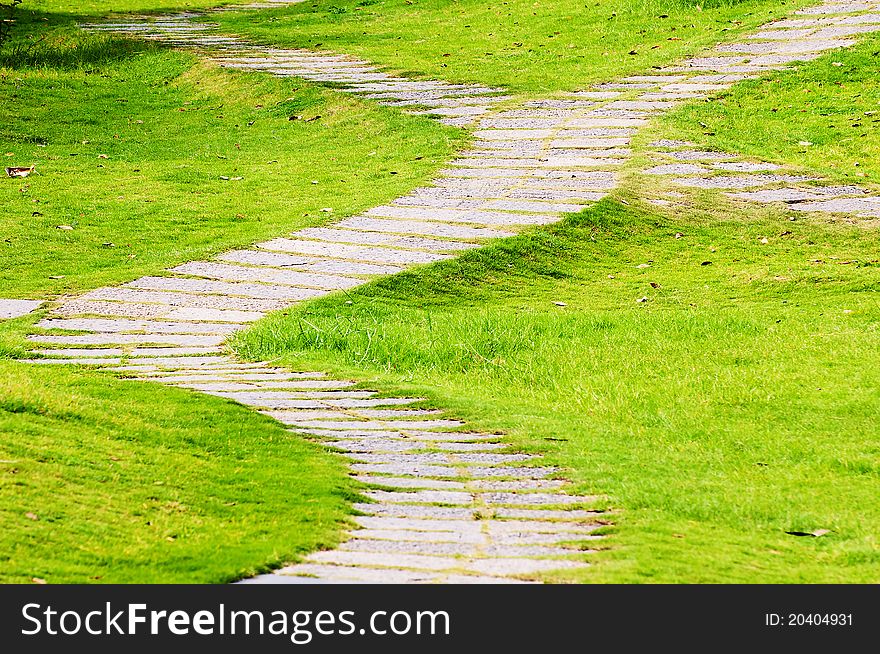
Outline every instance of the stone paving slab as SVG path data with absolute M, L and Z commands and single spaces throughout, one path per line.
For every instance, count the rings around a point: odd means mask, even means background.
M 356 438 L 399 438 L 409 440 L 433 442 L 474 442 L 500 439 L 500 435 L 468 432 L 456 432 L 428 431 L 409 429 L 394 430 L 380 429 L 374 430 L 357 428 L 353 429 L 325 428 L 304 428 L 297 426 L 300 431 L 314 435 L 332 439 L 341 438 L 351 439 Z
M 157 304 L 144 304 L 91 300 L 75 300 L 66 303 L 56 312 L 60 315 L 73 316 L 90 314 L 104 316 L 161 319 L 224 322 L 246 323 L 255 321 L 263 316 L 263 312 L 253 311 L 226 310 L 206 308 L 192 308 L 188 307 L 180 308 Z
M 121 319 L 83 318 L 57 318 L 55 319 L 45 319 L 39 322 L 37 326 L 46 329 L 55 329 L 99 332 L 146 332 L 154 334 L 231 334 L 242 329 L 242 325 L 222 323 L 203 323 L 173 322 Z
M 790 208 L 797 211 L 809 211 L 835 213 L 869 213 L 880 212 L 880 198 L 840 198 L 825 200 L 799 203 L 790 205 Z
M 31 313 L 40 307 L 45 302 L 36 300 L 0 299 L 0 319 L 8 319 L 20 317 Z
M 354 218 L 348 218 L 339 223 L 339 226 L 348 229 L 360 229 L 367 231 L 385 232 L 396 234 L 415 234 L 448 238 L 482 239 L 501 238 L 514 235 L 514 232 L 482 227 L 470 227 L 462 225 L 451 225 L 413 220 L 394 220 L 359 216 Z
M 448 240 L 440 240 L 408 236 L 400 236 L 375 232 L 353 230 L 334 228 L 307 228 L 296 233 L 298 237 L 338 243 L 345 243 L 363 245 L 373 245 L 424 250 L 442 252 L 470 249 L 478 246 L 472 243 Z
M 372 208 L 367 212 L 368 216 L 424 220 L 432 220 L 444 222 L 472 223 L 487 225 L 529 225 L 546 224 L 550 219 L 544 216 L 473 210 L 460 210 L 435 208 L 425 209 L 414 207 L 389 206 Z
M 749 176 L 739 176 L 729 175 L 710 177 L 682 177 L 670 179 L 673 183 L 684 186 L 707 189 L 727 189 L 750 188 L 770 185 L 782 182 L 797 182 L 810 180 L 811 178 L 800 176 L 764 174 L 758 174 Z
M 354 479 L 361 483 L 392 488 L 435 489 L 457 490 L 465 488 L 465 482 L 413 478 L 363 475 L 357 475 Z M 376 506 L 373 504 L 366 504 L 354 507 L 359 510 L 368 511 Z
M 130 288 L 117 287 L 113 288 L 103 288 L 88 292 L 72 302 L 85 301 L 112 301 L 139 304 L 150 303 L 175 307 L 198 308 L 208 308 L 216 310 L 226 310 L 256 312 L 265 312 L 277 310 L 289 306 L 288 300 L 262 299 L 216 295 L 199 295 L 182 292 L 152 291 Z M 321 292 L 302 289 L 300 299 L 307 299 L 308 295 L 318 296 Z M 66 304 L 61 307 L 62 312 Z
M 703 166 L 692 164 L 685 164 L 667 164 L 659 165 L 643 170 L 643 174 L 654 175 L 683 175 L 704 173 L 709 170 Z
M 176 360 L 187 365 L 207 365 L 219 362 L 227 362 L 232 360 L 225 356 L 200 356 L 205 354 L 217 352 L 216 348 L 186 347 L 169 347 L 165 348 L 134 348 L 130 349 L 116 348 L 99 348 L 83 349 L 71 348 L 34 350 L 35 353 L 45 356 L 80 356 L 101 357 L 126 356 L 134 358 L 141 357 L 166 357 L 170 360 Z M 193 357 L 182 355 L 199 355 Z
M 370 502 L 368 503 L 358 503 L 352 507 L 366 516 L 408 519 L 453 520 L 478 520 L 485 516 L 480 510 L 472 506 L 457 506 L 449 504 L 387 503 Z M 350 533 L 355 537 L 360 533 L 356 530 Z
M 323 243 L 311 241 L 288 239 L 276 239 L 257 246 L 269 249 L 279 250 L 301 254 L 312 254 L 317 256 L 385 264 L 398 266 L 403 265 L 432 263 L 447 258 L 448 255 L 433 253 L 389 248 L 362 246 L 337 243 Z M 371 274 L 367 273 L 351 272 L 354 274 Z M 365 270 L 356 268 L 352 270 Z M 346 288 L 351 286 L 339 287 Z
M 258 269 L 227 264 L 207 262 L 190 262 L 171 269 L 171 272 L 199 277 L 237 282 L 261 282 L 269 284 L 276 284 L 309 287 L 326 290 L 337 290 L 351 288 L 363 282 L 354 278 L 325 274 L 319 274 L 288 270 L 276 270 Z
M 187 346 L 208 346 L 219 345 L 225 340 L 225 336 L 186 335 L 174 334 L 129 334 L 107 333 L 94 333 L 92 334 L 66 336 L 58 335 L 31 335 L 27 337 L 31 342 L 62 345 L 92 345 L 151 344 L 165 344 Z
M 327 292 L 314 289 L 298 288 L 275 284 L 232 282 L 215 280 L 146 276 L 123 285 L 131 288 L 155 291 L 181 291 L 189 293 L 197 293 L 239 296 L 246 298 L 297 301 L 319 297 Z
M 365 473 L 395 476 L 436 477 L 446 478 L 447 477 L 460 477 L 460 471 L 456 468 L 451 466 L 425 465 L 373 464 L 364 464 L 354 463 L 349 468 L 356 473 Z

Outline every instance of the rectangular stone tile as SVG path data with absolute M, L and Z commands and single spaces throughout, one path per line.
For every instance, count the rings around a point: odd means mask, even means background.
M 579 117 L 571 120 L 566 123 L 566 129 L 606 128 L 637 127 L 647 124 L 647 119 L 643 118 L 624 118 L 602 117 Z
M 735 154 L 715 151 L 703 150 L 680 150 L 675 152 L 666 153 L 668 156 L 681 161 L 708 160 L 713 160 L 736 159 L 739 157 Z
M 723 170 L 731 172 L 759 172 L 779 169 L 780 165 L 764 162 L 722 162 L 711 165 L 712 167 L 719 170 Z
M 482 119 L 479 124 L 480 128 L 485 129 L 525 130 L 541 130 L 554 128 L 562 124 L 565 120 L 557 117 L 518 117 L 514 118 L 500 117 L 492 116 L 494 117 Z
M 493 180 L 504 181 L 510 184 L 512 180 L 518 180 L 522 178 L 527 177 L 533 172 L 534 168 L 529 168 L 525 166 L 517 168 L 484 168 L 476 167 L 466 168 L 462 167 L 458 168 L 452 168 L 441 170 L 440 174 L 445 177 L 487 180 Z
M 345 551 L 331 551 L 317 552 L 308 556 L 306 560 L 311 562 L 330 563 L 337 565 L 350 565 L 383 566 L 391 568 L 409 568 L 433 570 L 445 570 L 460 567 L 455 558 L 437 557 L 423 555 L 385 554 L 365 552 Z
M 402 236 L 366 231 L 354 231 L 346 229 L 332 228 L 307 228 L 297 232 L 298 237 L 338 243 L 349 243 L 361 245 L 373 245 L 434 251 L 452 251 L 470 249 L 477 246 L 475 244 L 455 241 L 448 241 L 408 236 Z
M 296 271 L 263 269 L 251 268 L 226 264 L 209 262 L 190 262 L 171 269 L 172 272 L 193 276 L 237 282 L 260 282 L 268 284 L 277 284 L 310 287 L 327 290 L 336 290 L 349 288 L 362 284 L 361 280 L 341 276 L 307 273 Z
M 27 339 L 34 342 L 71 345 L 138 344 L 151 344 L 162 343 L 176 345 L 201 345 L 206 346 L 219 345 L 225 340 L 225 336 L 216 336 L 169 334 L 129 334 L 107 333 L 68 336 L 54 335 L 31 335 Z
M 597 201 L 606 196 L 606 193 L 599 191 L 582 191 L 558 189 L 519 189 L 510 192 L 509 197 L 514 199 L 535 200 L 541 200 L 551 202 L 565 200 L 577 200 L 585 202 Z
M 472 223 L 490 225 L 513 225 L 517 224 L 526 225 L 545 224 L 550 220 L 544 216 L 473 210 L 438 209 L 434 208 L 424 209 L 412 207 L 383 206 L 374 208 L 368 211 L 368 215 L 395 218 L 431 220 L 446 222 Z
M 799 211 L 810 211 L 834 213 L 849 213 L 872 212 L 880 211 L 880 198 L 838 198 L 834 199 L 800 203 L 790 205 L 790 208 Z
M 550 119 L 574 117 L 577 113 L 577 108 L 530 108 L 526 109 L 513 109 L 495 112 L 494 116 L 498 118 L 541 118 Z
M 584 205 L 569 203 L 532 201 L 520 200 L 491 200 L 484 205 L 489 209 L 535 212 L 552 213 L 573 213 L 581 211 L 584 207 Z
M 522 189 L 545 189 L 577 191 L 592 191 L 594 192 L 611 190 L 617 186 L 617 181 L 613 179 L 608 180 L 596 179 L 585 180 L 573 179 L 539 179 L 535 178 L 523 182 Z
M 490 492 L 481 493 L 480 497 L 485 504 L 496 505 L 554 505 L 581 504 L 595 502 L 597 498 L 593 497 L 537 492 Z
M 350 466 L 351 470 L 357 473 L 384 474 L 384 475 L 403 476 L 409 475 L 413 476 L 440 477 L 460 477 L 459 469 L 449 466 L 426 465 L 422 466 L 404 466 L 393 464 L 363 464 L 357 463 Z
M 431 442 L 475 442 L 489 440 L 497 440 L 500 436 L 493 434 L 462 432 L 425 431 L 409 429 L 405 429 L 397 431 L 385 430 L 365 430 L 361 429 L 341 430 L 314 428 L 300 430 L 307 433 L 328 438 L 400 438 L 411 440 Z
M 489 109 L 484 106 L 472 106 L 444 107 L 436 107 L 423 111 L 411 112 L 417 115 L 435 115 L 452 117 L 473 116 L 479 116 L 487 113 Z
M 94 290 L 81 296 L 79 300 L 90 301 L 99 301 L 104 300 L 131 303 L 154 303 L 158 305 L 177 306 L 191 308 L 208 308 L 218 310 L 224 310 L 266 312 L 280 309 L 289 306 L 291 302 L 284 300 L 268 300 L 252 298 L 232 297 L 226 297 L 215 295 L 197 295 L 179 292 L 150 291 L 120 287 L 109 287 Z
M 376 476 L 372 475 L 359 475 L 354 477 L 356 481 L 366 484 L 396 488 L 429 489 L 460 490 L 465 488 L 464 482 L 401 477 Z
M 398 198 L 391 203 L 395 206 L 413 206 L 427 208 L 472 209 L 479 209 L 485 204 L 484 199 L 470 197 L 466 198 L 444 197 L 444 195 L 449 196 L 455 195 L 455 193 L 442 193 L 431 194 L 424 192 L 418 192 L 411 195 Z M 494 193 L 489 197 L 495 197 Z
M 316 583 L 320 580 L 327 580 L 340 583 L 431 583 L 435 581 L 437 575 L 420 572 L 378 568 L 374 569 L 364 566 L 353 567 L 333 565 L 311 564 L 298 564 L 282 568 L 269 575 L 262 575 L 254 580 L 255 583 L 282 583 L 286 579 L 298 579 L 302 583 Z M 238 583 L 248 583 L 248 579 Z M 271 582 L 266 578 L 272 578 Z
M 261 312 L 253 311 L 222 310 L 193 307 L 182 307 L 171 310 L 166 316 L 167 320 L 190 321 L 208 321 L 238 323 L 249 323 L 261 319 L 265 315 Z
M 201 381 L 208 381 L 222 375 L 226 381 L 292 381 L 296 380 L 305 381 L 301 375 L 296 373 L 280 373 L 254 371 L 249 369 L 239 370 L 227 368 L 228 369 L 203 369 L 172 372 L 173 373 L 163 372 L 149 375 L 157 379 L 168 379 L 183 380 L 182 375 L 186 375 L 186 380 Z
M 204 381 L 197 378 L 181 385 L 191 389 L 207 392 L 245 390 L 253 390 L 261 388 L 272 388 L 282 390 L 290 390 L 301 389 L 305 390 L 316 389 L 329 389 L 342 388 L 353 385 L 353 382 L 340 382 L 332 380 L 316 380 L 264 382 L 248 382 L 244 380 L 237 379 L 233 381 L 213 382 Z
M 168 305 L 156 304 L 143 304 L 95 300 L 76 299 L 66 302 L 55 311 L 54 315 L 73 316 L 88 314 L 94 315 L 133 318 L 148 318 L 152 319 L 167 318 L 178 310 Z M 248 312 L 228 312 L 220 310 L 206 309 L 196 310 L 199 311 L 210 312 L 211 318 L 202 318 L 209 320 L 217 320 L 222 317 L 231 318 L 238 318 L 225 322 L 247 322 L 258 319 L 263 314 Z
M 501 157 L 496 154 L 495 156 L 483 157 L 472 156 L 459 158 L 452 161 L 449 165 L 468 168 L 510 168 L 514 169 L 527 168 L 532 168 L 541 164 L 536 157 L 532 158 L 516 157 L 518 158 Z
M 470 561 L 464 566 L 466 570 L 488 575 L 520 575 L 567 569 L 580 569 L 588 567 L 588 563 L 576 561 L 533 559 L 511 558 L 506 559 L 496 558 L 494 559 L 476 560 Z
M 733 52 L 751 54 L 758 54 L 783 53 L 787 54 L 812 53 L 840 47 L 850 47 L 855 41 L 842 39 L 824 40 L 812 39 L 786 42 L 763 42 L 737 43 L 718 45 L 716 49 L 723 52 Z
M 25 364 L 48 365 L 83 365 L 107 367 L 117 366 L 122 364 L 123 360 L 119 358 L 98 358 L 72 357 L 70 358 L 32 359 L 18 359 L 17 362 Z
M 414 234 L 435 236 L 451 238 L 476 239 L 487 239 L 514 236 L 514 232 L 494 229 L 455 225 L 409 220 L 400 220 L 382 219 L 359 216 L 359 217 L 350 218 L 338 223 L 340 227 L 370 231 L 404 234 Z
M 78 318 L 68 319 L 44 319 L 36 325 L 46 329 L 56 329 L 101 332 L 147 332 L 151 334 L 230 334 L 243 328 L 239 325 L 222 323 L 204 323 L 170 322 L 123 319 Z
M 701 165 L 686 163 L 676 163 L 674 164 L 665 164 L 651 167 L 642 171 L 642 174 L 651 175 L 684 175 L 705 173 L 709 170 Z
M 706 177 L 674 178 L 670 180 L 674 183 L 683 186 L 711 189 L 732 189 L 765 186 L 781 182 L 794 182 L 805 181 L 810 178 L 786 175 L 756 174 L 749 176 L 726 176 Z
M 630 137 L 611 138 L 589 137 L 570 137 L 564 132 L 559 132 L 554 140 L 550 141 L 550 147 L 555 148 L 586 148 L 593 149 L 612 148 L 629 145 L 630 141 Z
M 417 429 L 429 429 L 435 427 L 450 427 L 459 426 L 464 423 L 457 421 L 444 420 L 376 421 L 312 420 L 305 418 L 299 418 L 294 415 L 273 415 L 277 420 L 290 424 L 295 424 L 305 427 L 313 427 L 324 429 L 357 430 Z
M 474 132 L 473 137 L 485 140 L 514 140 L 526 139 L 537 140 L 549 138 L 554 131 L 550 129 L 481 129 Z
M 478 510 L 473 507 L 465 506 L 446 505 L 442 506 L 430 504 L 402 504 L 356 503 L 352 508 L 368 516 L 413 519 L 449 520 L 474 520 L 478 518 Z
M 488 537 L 478 531 L 457 532 L 453 531 L 434 531 L 414 530 L 402 528 L 398 529 L 364 528 L 350 533 L 360 540 L 372 539 L 376 540 L 400 542 L 415 542 L 460 543 L 479 545 L 484 545 L 489 543 Z
M 594 520 L 603 515 L 603 512 L 584 509 L 561 509 L 557 510 L 551 509 L 518 508 L 502 507 L 494 507 L 493 512 L 496 518 L 508 518 L 542 520 L 553 520 L 557 519 L 566 520 Z
M 557 472 L 557 468 L 547 467 L 521 467 L 509 466 L 489 467 L 471 466 L 467 468 L 467 474 L 475 478 L 487 478 L 500 477 L 521 478 L 530 479 L 547 477 Z
M 363 408 L 359 408 L 352 411 L 355 415 L 367 418 L 378 418 L 382 419 L 389 418 L 407 418 L 428 415 L 437 415 L 443 412 L 436 409 L 412 409 L 408 408 L 400 409 L 385 409 Z
M 475 556 L 480 552 L 476 544 L 468 543 L 445 543 L 364 539 L 355 539 L 343 543 L 339 549 L 346 551 L 412 555 L 466 556 Z
M 267 248 L 334 258 L 357 260 L 370 262 L 402 265 L 432 263 L 449 257 L 441 254 L 389 248 L 375 247 L 286 239 L 277 239 L 258 246 Z
M 558 480 L 542 480 L 535 479 L 531 480 L 516 480 L 510 481 L 484 480 L 472 481 L 468 483 L 468 487 L 478 490 L 493 491 L 505 491 L 538 490 L 557 489 L 562 487 L 565 482 Z
M 429 532 L 435 535 L 439 532 L 453 532 L 457 537 L 466 534 L 483 534 L 484 528 L 483 521 L 470 519 L 466 520 L 379 517 L 363 516 L 354 516 L 353 521 L 365 529 L 388 530 L 400 530 Z M 546 531 L 544 524 L 540 530 Z M 356 532 L 360 536 L 360 531 Z
M 597 100 L 604 100 L 613 99 L 623 94 L 619 91 L 576 91 L 569 95 Z
M 34 311 L 42 305 L 44 301 L 30 300 L 6 299 L 0 299 L 0 319 L 8 319 L 20 317 L 28 314 Z
M 349 399 L 354 400 L 367 401 L 372 400 L 383 401 L 379 398 L 375 398 L 376 393 L 371 391 L 308 391 L 296 389 L 284 390 L 261 390 L 215 391 L 211 394 L 239 401 L 246 400 L 246 401 L 300 399 L 320 399 L 329 402 L 336 402 Z
M 812 60 L 821 56 L 821 53 L 802 53 L 800 54 L 772 54 L 755 56 L 749 59 L 749 64 L 755 66 L 760 66 L 772 68 L 778 68 L 793 63 Z
M 247 298 L 294 301 L 310 299 L 324 295 L 328 292 L 314 289 L 298 288 L 290 286 L 255 283 L 245 283 L 209 280 L 146 276 L 125 284 L 126 287 L 156 291 L 183 291 L 189 293 L 219 294 L 233 296 L 240 296 Z
M 126 350 L 122 348 L 102 348 L 98 349 L 84 348 L 65 348 L 61 349 L 36 349 L 31 352 L 50 357 L 56 356 L 71 357 L 86 357 L 90 358 L 107 357 L 119 357 L 125 354 Z
M 598 524 L 572 521 L 509 520 L 492 520 L 486 522 L 485 529 L 491 536 L 500 538 L 509 535 L 528 533 L 564 534 L 563 539 L 575 540 L 579 537 L 590 534 L 603 526 Z
M 461 505 L 473 503 L 473 496 L 467 492 L 443 490 L 421 490 L 407 492 L 385 491 L 366 491 L 362 494 L 376 502 L 383 503 L 413 503 L 436 504 L 456 504 Z
M 427 446 L 423 443 L 417 442 L 412 442 L 402 439 L 369 439 L 355 438 L 357 439 L 325 440 L 321 444 L 327 447 L 332 447 L 352 453 L 387 453 L 420 451 L 424 451 Z

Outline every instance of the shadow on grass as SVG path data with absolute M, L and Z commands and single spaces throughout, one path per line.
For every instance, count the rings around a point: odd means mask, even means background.
M 102 65 L 124 61 L 142 53 L 164 49 L 162 45 L 143 41 L 139 39 L 84 32 L 76 24 L 97 18 L 65 13 L 51 13 L 19 9 L 15 16 L 15 24 L 8 40 L 0 46 L 0 68 L 14 70 L 40 68 L 56 68 L 65 70 L 94 68 Z

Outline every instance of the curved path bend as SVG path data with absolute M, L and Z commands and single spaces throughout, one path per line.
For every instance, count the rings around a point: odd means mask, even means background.
M 880 2 L 824 2 L 680 64 L 568 94 L 502 109 L 503 89 L 392 77 L 366 61 L 332 53 L 264 48 L 224 34 L 190 14 L 89 25 L 90 29 L 138 35 L 181 47 L 193 47 L 223 66 L 333 83 L 345 91 L 474 130 L 476 141 L 429 184 L 384 205 L 324 227 L 308 228 L 244 248 L 63 301 L 37 326 L 79 333 L 32 333 L 36 363 L 90 365 L 238 401 L 336 449 L 349 460 L 353 476 L 369 486 L 349 538 L 337 550 L 312 553 L 302 562 L 250 581 L 275 583 L 305 583 L 322 581 L 499 583 L 529 580 L 547 571 L 587 567 L 591 549 L 609 517 L 595 510 L 596 498 L 568 494 L 559 470 L 541 464 L 540 457 L 513 452 L 499 435 L 476 433 L 437 410 L 417 408 L 421 398 L 384 398 L 349 381 L 236 360 L 224 350 L 224 339 L 267 313 L 414 266 L 436 262 L 529 227 L 551 223 L 589 206 L 615 188 L 618 168 L 630 157 L 630 139 L 647 121 L 679 103 L 711 96 L 738 82 L 854 43 L 859 34 L 880 30 Z M 810 200 L 807 210 L 877 211 L 878 201 L 855 187 L 835 187 L 738 160 L 734 154 L 704 152 L 685 143 L 657 142 L 659 164 L 644 173 L 671 175 L 678 183 L 726 189 L 749 202 Z

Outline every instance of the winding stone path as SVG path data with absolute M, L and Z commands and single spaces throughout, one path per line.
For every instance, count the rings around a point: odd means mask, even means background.
M 425 406 L 420 398 L 385 398 L 350 381 L 235 360 L 224 351 L 223 340 L 269 312 L 417 265 L 433 263 L 531 226 L 551 223 L 600 199 L 617 185 L 617 170 L 630 156 L 630 139 L 648 120 L 682 102 L 718 93 L 736 82 L 812 58 L 829 49 L 852 45 L 857 34 L 880 30 L 878 3 L 826 2 L 769 25 L 743 39 L 669 67 L 579 92 L 498 108 L 507 98 L 500 89 L 393 77 L 362 60 L 330 53 L 260 48 L 191 20 L 194 14 L 93 25 L 89 29 L 135 34 L 181 47 L 194 47 L 224 66 L 331 83 L 347 91 L 455 125 L 474 127 L 475 144 L 441 172 L 434 183 L 362 214 L 225 253 L 209 261 L 192 262 L 115 287 L 101 288 L 61 303 L 38 327 L 60 331 L 32 334 L 37 364 L 84 364 L 218 396 L 245 404 L 340 452 L 358 481 L 368 486 L 349 538 L 336 550 L 311 554 L 304 561 L 250 581 L 264 583 L 353 582 L 440 582 L 473 583 L 529 580 L 547 571 L 583 568 L 608 516 L 595 510 L 598 498 L 568 494 L 559 470 L 541 464 L 540 457 L 513 452 L 500 435 L 471 432 L 463 423 Z M 736 157 L 702 151 L 687 144 L 666 142 L 655 145 L 669 161 L 644 172 L 727 189 L 741 196 L 768 188 L 809 194 L 813 205 L 842 198 L 802 189 L 810 180 L 772 172 L 774 166 L 740 162 Z M 752 201 L 771 201 L 772 195 L 751 195 Z

